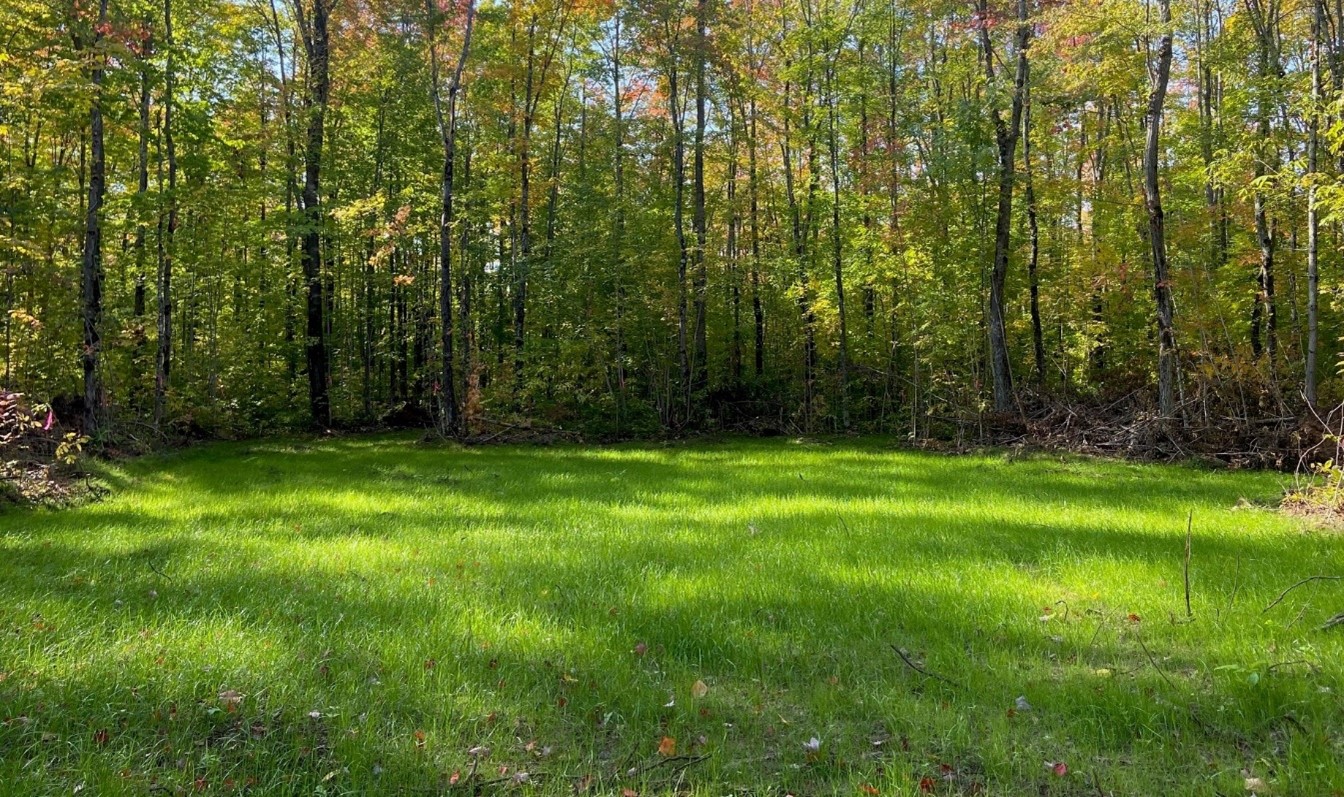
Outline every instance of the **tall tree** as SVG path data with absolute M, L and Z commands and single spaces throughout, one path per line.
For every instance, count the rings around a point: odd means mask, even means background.
M 1178 411 L 1176 399 L 1177 357 L 1174 329 L 1172 287 L 1167 253 L 1165 223 L 1160 184 L 1161 127 L 1173 56 L 1173 36 L 1170 0 L 1158 0 L 1160 28 L 1156 61 L 1150 64 L 1150 88 L 1147 105 L 1146 126 L 1146 141 L 1143 158 L 1144 190 L 1148 221 L 1148 236 L 1151 252 L 1158 333 L 1158 387 L 1160 412 L 1165 419 L 1176 419 Z
M 1009 119 L 1005 120 L 997 105 L 990 110 L 994 126 L 999 169 L 993 264 L 990 276 L 989 317 L 989 337 L 994 407 L 1000 412 L 1011 410 L 1013 403 L 1013 387 L 1005 320 L 1005 290 L 1011 243 L 1012 203 L 1015 180 L 1016 150 L 1021 129 L 1028 70 L 1028 49 L 1031 33 L 1028 17 L 1027 0 L 1017 0 L 1017 25 L 1014 39 L 1016 66 L 1011 94 Z M 992 24 L 987 0 L 980 0 L 978 24 L 986 79 L 991 91 L 996 88 L 995 50 L 991 34 Z
M 75 48 L 86 53 L 90 63 L 90 80 L 92 91 L 89 109 L 89 173 L 81 272 L 82 291 L 84 415 L 83 421 L 86 434 L 98 432 L 103 395 L 100 370 L 103 294 L 102 209 L 106 190 L 106 163 L 103 110 L 106 56 L 101 47 L 108 24 L 108 1 L 100 0 L 96 22 L 86 26 L 86 20 L 76 20 L 74 39 Z
M 304 100 L 307 122 L 307 141 L 304 154 L 305 172 L 302 200 L 305 222 L 301 250 L 302 268 L 306 291 L 306 362 L 308 373 L 310 415 L 316 425 L 325 426 L 331 423 L 326 327 L 324 320 L 322 238 L 324 219 L 320 198 L 322 156 L 325 118 L 330 95 L 330 61 L 329 16 L 335 0 L 294 0 L 294 7 L 307 59 L 307 89 Z
M 454 166 L 456 158 L 457 102 L 470 45 L 475 16 L 475 0 L 468 0 L 463 24 L 462 41 L 456 64 L 444 93 L 440 88 L 440 72 L 436 33 L 441 23 L 439 18 L 442 12 L 435 6 L 435 0 L 427 0 L 427 20 L 431 67 L 431 90 L 443 151 L 443 162 L 440 192 L 441 212 L 439 227 L 439 311 L 441 324 L 440 425 L 444 434 L 454 434 L 460 429 L 460 409 L 458 405 L 454 364 L 454 346 L 452 256 L 454 246 L 453 229 L 455 223 L 454 190 Z
M 161 213 L 159 223 L 157 297 L 157 339 L 154 399 L 154 421 L 156 428 L 162 425 L 172 364 L 173 308 L 172 284 L 175 252 L 175 238 L 178 226 L 177 174 L 178 168 L 174 128 L 176 97 L 176 60 L 172 18 L 172 0 L 164 0 L 165 47 L 166 51 L 163 126 L 164 145 L 166 150 L 168 179 L 166 220 Z

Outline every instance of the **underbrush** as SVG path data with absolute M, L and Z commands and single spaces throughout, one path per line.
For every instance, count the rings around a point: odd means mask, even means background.
M 11 504 L 65 505 L 78 501 L 97 489 L 79 462 L 88 439 L 59 422 L 53 409 L 46 404 L 29 405 L 22 394 L 0 390 L 0 502 Z

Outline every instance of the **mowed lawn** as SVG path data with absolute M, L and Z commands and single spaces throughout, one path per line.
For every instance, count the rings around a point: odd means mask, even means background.
M 1344 792 L 1344 629 L 1319 630 L 1344 604 L 1344 581 L 1311 581 L 1264 611 L 1286 587 L 1312 575 L 1344 575 L 1344 536 L 1306 527 L 1273 511 L 1286 477 L 1046 456 L 948 456 L 900 451 L 885 441 L 738 441 L 653 445 L 462 448 L 389 436 L 214 445 L 115 466 L 107 500 L 68 510 L 0 514 L 0 794 L 723 794 L 1247 795 L 1329 795 Z M 1182 564 L 1188 515 L 1193 512 L 1192 611 L 1186 618 Z

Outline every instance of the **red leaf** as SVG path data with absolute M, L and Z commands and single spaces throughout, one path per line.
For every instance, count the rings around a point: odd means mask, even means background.
M 919 782 L 918 787 L 920 792 L 929 793 L 933 792 L 936 787 L 936 782 L 933 778 L 925 776 Z
M 1066 763 L 1061 761 L 1062 762 L 1057 762 L 1053 765 L 1052 770 L 1053 774 L 1058 777 L 1065 777 L 1069 771 Z

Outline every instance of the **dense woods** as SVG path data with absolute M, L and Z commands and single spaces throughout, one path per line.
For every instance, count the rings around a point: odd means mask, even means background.
M 1344 397 L 1336 366 L 1342 310 L 1344 11 L 1338 0 L 514 0 L 8 0 L 0 5 L 0 254 L 4 298 L 3 383 L 103 436 L 140 428 L 233 434 L 287 427 L 437 422 L 446 433 L 479 431 L 484 418 L 520 418 L 612 436 L 717 428 L 889 431 L 920 438 L 1058 403 L 1143 413 L 1173 427 L 1244 425 L 1305 416 Z

